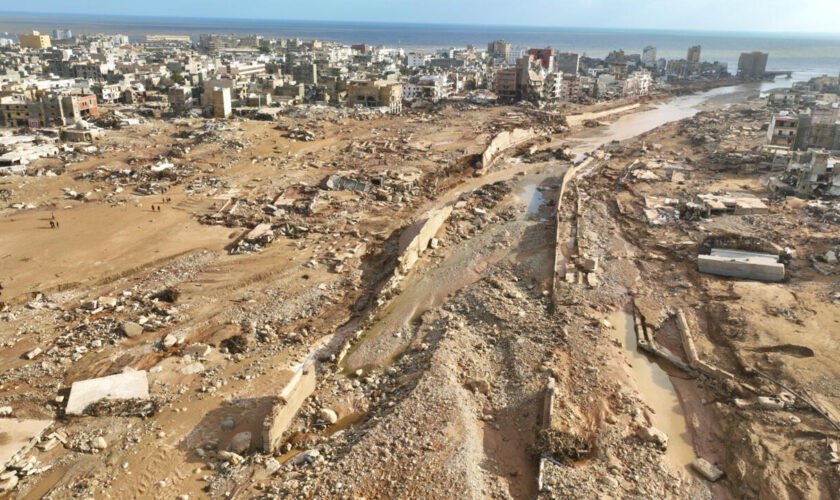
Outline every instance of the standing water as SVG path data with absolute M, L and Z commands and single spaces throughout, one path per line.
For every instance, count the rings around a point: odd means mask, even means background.
M 619 310 L 611 316 L 610 320 L 614 327 L 613 335 L 623 346 L 631 367 L 631 374 L 642 399 L 654 412 L 654 425 L 669 437 L 665 457 L 678 467 L 687 467 L 695 458 L 691 436 L 687 427 L 684 413 L 668 374 L 657 362 L 638 349 L 636 339 L 633 315 L 623 310 Z

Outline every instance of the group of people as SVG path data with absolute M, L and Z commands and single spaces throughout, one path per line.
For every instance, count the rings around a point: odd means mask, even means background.
M 161 208 L 160 204 L 156 206 L 154 205 L 151 206 L 153 212 L 155 211 L 160 212 Z M 162 200 L 163 203 L 168 203 L 172 201 L 171 197 L 163 197 Z

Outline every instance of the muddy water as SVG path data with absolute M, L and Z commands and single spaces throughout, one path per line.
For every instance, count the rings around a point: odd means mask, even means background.
M 391 335 L 425 310 L 438 306 L 449 296 L 479 279 L 484 269 L 505 256 L 509 249 L 499 249 L 492 252 L 480 251 L 475 240 L 462 245 L 428 272 L 410 277 L 404 285 L 404 291 L 390 303 L 354 346 L 342 364 L 343 368 L 351 371 L 357 368 L 388 364 L 399 353 L 399 349 L 384 353 L 356 353 L 367 350 L 362 346 L 385 335 Z M 565 138 L 576 154 L 587 153 L 609 142 L 629 139 L 670 122 L 690 117 L 702 110 L 717 108 L 758 96 L 759 85 L 741 85 L 721 88 L 686 96 L 676 97 L 621 116 L 605 127 L 583 130 Z M 662 420 L 661 426 L 671 439 L 668 455 L 675 463 L 688 464 L 693 458 L 689 435 L 676 397 L 666 373 L 643 357 L 634 361 L 634 368 L 639 370 L 639 382 L 650 380 L 641 390 Z M 516 183 L 515 192 L 527 209 L 521 214 L 523 219 L 533 219 L 545 200 L 538 188 L 547 178 L 562 176 L 567 166 L 566 162 L 541 168 L 541 173 L 530 173 Z M 513 178 L 516 174 L 530 171 L 530 165 L 509 160 L 505 168 L 469 180 L 456 188 L 444 193 L 427 205 L 424 209 L 438 208 L 457 199 L 460 194 L 490 183 Z M 627 338 L 620 339 L 631 357 L 637 356 L 634 336 L 631 343 L 627 344 Z M 627 322 L 617 321 L 621 326 Z
M 541 189 L 541 183 L 549 176 L 537 174 L 533 174 L 525 177 L 514 192 L 517 198 L 526 205 L 526 214 L 533 216 L 539 213 L 540 208 L 545 202 L 545 198 Z
M 588 152 L 614 140 L 621 141 L 629 139 L 670 122 L 688 118 L 705 108 L 716 108 L 743 101 L 750 97 L 757 97 L 759 93 L 759 85 L 740 85 L 719 88 L 691 95 L 676 97 L 666 101 L 649 105 L 643 110 L 626 114 L 616 119 L 604 127 L 584 130 L 569 137 L 573 153 L 579 154 Z
M 610 316 L 610 321 L 614 327 L 612 333 L 625 349 L 626 355 L 631 366 L 630 370 L 636 386 L 644 401 L 654 412 L 654 425 L 668 435 L 669 439 L 665 455 L 675 466 L 686 467 L 694 460 L 695 456 L 690 432 L 687 427 L 684 413 L 668 373 L 653 359 L 649 357 L 637 348 L 633 316 L 624 310 L 620 310 Z

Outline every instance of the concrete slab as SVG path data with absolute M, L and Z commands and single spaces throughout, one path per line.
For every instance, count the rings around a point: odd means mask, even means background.
M 746 259 L 751 261 L 755 261 L 776 263 L 779 259 L 778 255 L 757 252 L 753 252 L 741 250 L 713 248 L 710 253 L 713 256 L 739 259 Z
M 86 407 L 91 404 L 104 399 L 148 399 L 149 395 L 147 371 L 132 371 L 94 379 L 73 382 L 65 411 L 69 415 L 82 415 Z
M 43 433 L 53 422 L 52 420 L 28 420 L 13 418 L 4 418 L 0 420 L 0 471 L 5 470 L 8 464 L 16 460 L 30 449 L 36 444 Z
M 711 255 L 698 255 L 698 270 L 704 273 L 732 277 L 750 279 L 762 281 L 782 281 L 785 276 L 785 268 L 783 264 L 776 262 L 772 262 L 765 258 L 760 257 L 754 258 L 736 258 Z
M 718 480 L 723 476 L 723 472 L 718 468 L 703 458 L 697 458 L 691 465 L 699 474 L 709 481 L 714 482 Z
M 267 416 L 263 424 L 262 449 L 267 452 L 274 452 L 280 444 L 280 440 L 289 427 L 298 411 L 306 399 L 314 392 L 316 385 L 316 371 L 313 362 L 306 362 L 284 388 L 281 389 L 274 403 L 269 416 Z

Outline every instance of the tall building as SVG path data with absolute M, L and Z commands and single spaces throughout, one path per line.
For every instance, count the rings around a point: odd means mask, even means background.
M 700 62 L 701 48 L 700 44 L 689 48 L 687 54 L 687 62 L 690 63 L 696 64 Z
M 214 87 L 211 94 L 211 100 L 213 112 L 213 117 L 218 118 L 227 118 L 232 113 L 231 94 L 231 89 L 227 87 Z
M 19 36 L 20 44 L 22 48 L 42 49 L 51 47 L 51 41 L 49 35 L 42 35 L 37 31 L 32 31 L 31 35 L 21 34 Z
M 742 53 L 739 58 L 738 67 L 738 76 L 742 78 L 753 79 L 758 79 L 763 77 L 766 71 L 766 66 L 769 54 L 756 51 L 754 52 L 746 53 Z
M 518 70 L 514 68 L 500 69 L 495 73 L 494 90 L 498 97 L 504 100 L 515 100 L 518 96 L 518 88 L 517 84 L 518 78 Z
M 651 45 L 644 47 L 641 59 L 642 65 L 649 68 L 654 67 L 656 64 L 657 49 Z
M 540 63 L 542 67 L 547 69 L 552 70 L 554 59 L 555 50 L 551 48 L 537 49 L 529 49 L 528 54 L 534 56 L 534 59 Z
M 502 39 L 503 40 L 497 40 L 491 41 L 488 45 L 488 52 L 489 56 L 495 59 L 502 59 L 507 61 L 510 56 L 511 47 L 510 43 Z
M 579 54 L 568 52 L 562 52 L 554 55 L 556 71 L 562 72 L 565 75 L 577 75 L 579 71 L 580 59 Z
M 72 39 L 73 37 L 72 31 L 68 29 L 55 29 L 52 33 L 52 38 L 58 40 L 63 40 Z

